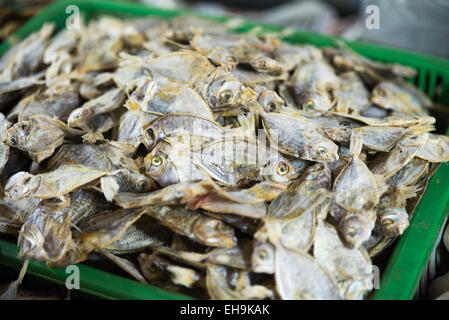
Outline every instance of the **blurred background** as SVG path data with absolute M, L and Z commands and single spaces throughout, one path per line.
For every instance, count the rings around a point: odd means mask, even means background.
M 399 47 L 425 53 L 449 58 L 449 0 L 348 0 L 211 0 L 207 1 L 181 0 L 134 0 L 148 5 L 166 8 L 189 9 L 208 14 L 238 17 L 326 34 L 341 36 L 348 39 L 356 39 Z M 20 27 L 25 21 L 38 12 L 51 1 L 45 0 L 0 0 L 0 41 L 7 37 Z M 368 29 L 365 24 L 372 14 L 367 14 L 366 9 L 371 5 L 376 5 L 379 10 L 379 29 Z

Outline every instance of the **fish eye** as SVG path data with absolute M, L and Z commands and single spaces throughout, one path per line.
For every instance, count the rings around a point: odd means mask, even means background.
M 151 141 L 155 141 L 155 136 L 154 132 L 152 128 L 147 128 L 149 129 L 145 130 L 145 134 L 146 138 L 150 140 Z
M 346 234 L 351 237 L 351 238 L 356 236 L 357 232 L 356 232 L 355 228 L 351 227 L 350 226 L 347 230 Z
M 216 226 L 216 230 L 219 231 L 223 231 L 224 229 L 224 225 L 222 223 L 218 223 Z
M 260 249 L 262 250 L 258 250 L 257 255 L 260 259 L 265 260 L 268 256 L 268 252 L 264 249 Z
M 386 95 L 386 91 L 385 90 L 381 88 L 377 88 L 377 90 L 376 90 L 378 95 L 382 97 L 384 97 Z
M 222 104 L 225 104 L 230 103 L 233 97 L 233 94 L 231 90 L 223 90 L 219 95 L 219 99 Z
M 148 185 L 146 181 L 144 180 L 140 180 L 137 185 L 139 190 L 142 191 L 146 189 Z
M 323 154 L 327 153 L 328 150 L 324 147 L 320 146 L 316 148 L 318 149 L 317 150 L 318 154 Z
M 314 109 L 315 105 L 315 102 L 312 100 L 308 100 L 304 103 L 303 108 L 303 109 L 307 110 L 308 109 Z
M 274 102 L 269 102 L 267 105 L 267 107 L 269 111 L 273 111 L 276 110 L 277 106 Z
M 231 64 L 233 64 L 237 62 L 236 58 L 234 56 L 230 55 L 231 56 L 227 56 L 226 61 Z
M 283 163 L 279 164 L 279 165 L 277 169 L 277 173 L 282 176 L 286 175 L 289 171 L 289 168 L 287 164 Z
M 10 144 L 12 145 L 16 145 L 18 143 L 17 138 L 17 137 L 13 135 L 13 137 L 12 135 L 9 139 Z
M 388 226 L 394 223 L 393 222 L 391 219 L 386 219 L 384 220 L 383 220 L 382 224 L 386 226 Z
M 24 123 L 22 125 L 22 130 L 27 134 L 28 134 L 30 130 L 30 126 L 28 124 Z
M 159 271 L 157 267 L 156 267 L 152 262 L 149 267 L 150 271 L 153 273 L 155 273 Z
M 156 155 L 152 157 L 151 162 L 152 166 L 159 167 L 162 163 L 163 162 L 161 157 Z

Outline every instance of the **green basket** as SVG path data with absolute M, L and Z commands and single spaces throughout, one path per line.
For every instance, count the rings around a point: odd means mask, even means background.
M 414 295 L 447 213 L 449 204 L 449 163 L 443 163 L 430 181 L 427 189 L 416 209 L 410 222 L 410 226 L 395 244 L 394 249 L 382 273 L 380 289 L 374 291 L 372 299 L 411 299 Z M 65 9 L 71 5 L 76 5 L 87 20 L 103 15 L 110 15 L 126 18 L 142 16 L 153 16 L 169 18 L 192 12 L 184 10 L 164 10 L 131 3 L 112 2 L 99 0 L 69 0 L 54 3 L 30 20 L 18 31 L 0 46 L 0 57 L 13 44 L 40 28 L 46 22 L 54 22 L 60 30 L 64 27 L 68 14 Z M 381 62 L 394 62 L 410 66 L 418 70 L 418 77 L 410 80 L 425 92 L 436 102 L 449 105 L 449 61 L 438 58 L 372 44 L 345 41 L 352 49 L 365 56 Z M 190 298 L 163 289 L 150 286 L 80 264 L 80 290 L 109 299 L 185 299 Z M 49 268 L 44 263 L 31 261 L 28 269 L 29 273 L 64 285 L 67 275 L 64 268 Z M 338 38 L 297 31 L 290 34 L 283 39 L 292 43 L 305 43 L 321 46 L 334 46 Z M 18 246 L 5 241 L 0 241 L 0 264 L 19 269 L 23 262 L 17 258 Z M 234 31 L 245 32 L 257 26 L 264 32 L 279 32 L 283 28 L 252 22 L 244 22 Z M 222 23 L 228 19 L 217 17 L 207 17 Z

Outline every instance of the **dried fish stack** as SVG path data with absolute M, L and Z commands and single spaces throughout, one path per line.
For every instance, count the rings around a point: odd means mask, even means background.
M 449 161 L 449 138 L 433 134 L 435 118 L 428 116 L 433 102 L 405 80 L 416 75 L 415 70 L 400 65 L 377 63 L 344 49 L 295 46 L 278 41 L 273 35 L 230 34 L 225 26 L 191 17 L 162 20 L 153 18 L 125 21 L 104 17 L 76 30 L 64 30 L 53 36 L 54 26 L 47 24 L 8 51 L 0 61 L 0 159 L 2 190 L 0 232 L 17 234 L 21 257 L 44 261 L 50 266 L 64 266 L 86 260 L 94 250 L 118 265 L 138 280 L 203 298 L 228 299 L 362 299 L 373 289 L 372 259 L 403 233 L 436 163 Z

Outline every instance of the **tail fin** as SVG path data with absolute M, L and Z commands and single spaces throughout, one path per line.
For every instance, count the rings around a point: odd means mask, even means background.
M 354 155 L 359 156 L 361 152 L 363 145 L 363 137 L 361 133 L 357 132 L 353 132 L 351 136 L 350 145 L 350 151 L 352 155 Z

